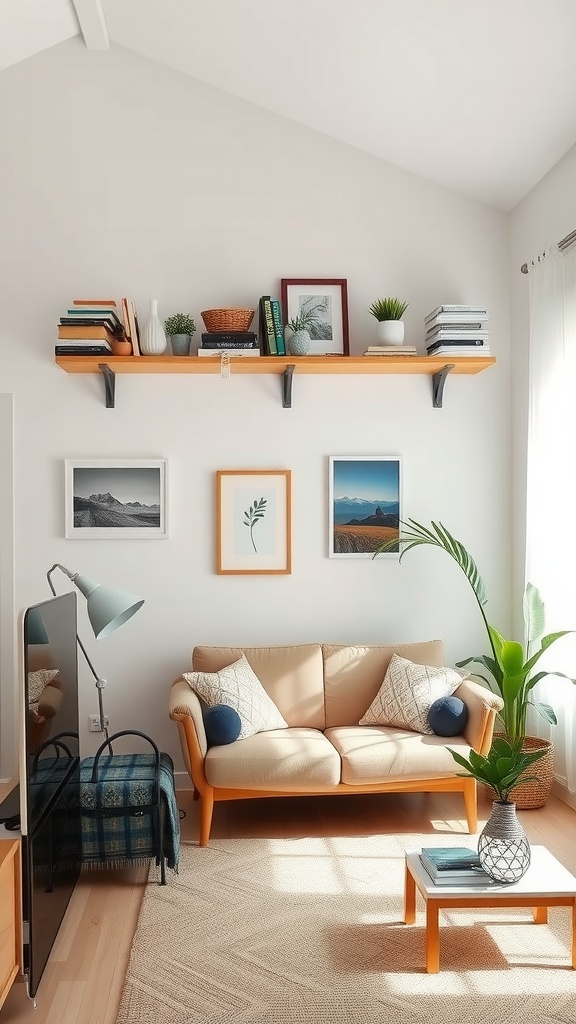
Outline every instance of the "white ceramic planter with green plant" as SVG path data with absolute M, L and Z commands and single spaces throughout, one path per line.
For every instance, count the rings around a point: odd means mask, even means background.
M 314 324 L 318 323 L 318 319 L 313 311 L 305 311 L 297 314 L 286 325 L 288 329 L 292 332 L 287 341 L 288 350 L 291 355 L 304 355 L 308 353 L 311 342 L 310 329 Z
M 377 319 L 376 336 L 376 343 L 383 345 L 401 345 L 404 341 L 404 324 L 402 317 L 409 303 L 396 298 L 381 298 L 374 301 L 369 308 L 369 312 Z

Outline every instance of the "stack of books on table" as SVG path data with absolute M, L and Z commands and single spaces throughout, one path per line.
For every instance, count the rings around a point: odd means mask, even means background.
M 436 885 L 456 886 L 487 885 L 491 884 L 495 881 L 482 869 L 477 851 L 471 848 L 462 847 L 448 848 L 422 848 L 420 859 L 423 866 Z
M 124 325 L 118 314 L 115 300 L 111 299 L 103 300 L 75 299 L 65 314 L 60 317 L 57 330 L 58 338 L 55 348 L 55 355 L 106 355 L 115 352 L 118 343 L 127 344 L 127 337 Z
M 245 356 L 254 357 L 260 355 L 256 333 L 252 332 L 228 331 L 230 332 L 218 332 L 202 333 L 201 338 L 201 344 L 198 351 L 198 356 L 220 356 L 224 354 L 231 356 Z
M 466 305 L 441 305 L 425 317 L 426 345 L 428 355 L 435 356 L 445 355 L 458 356 L 481 356 L 490 354 L 489 341 L 489 332 L 487 328 L 488 315 L 485 307 Z
M 403 345 L 376 345 L 370 346 L 364 351 L 363 355 L 368 356 L 417 356 L 416 346 Z

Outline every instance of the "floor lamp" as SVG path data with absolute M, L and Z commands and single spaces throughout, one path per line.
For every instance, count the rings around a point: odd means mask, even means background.
M 97 639 L 107 636 L 129 619 L 144 603 L 144 599 L 132 594 L 102 585 L 83 574 L 74 573 L 57 562 L 47 571 L 47 580 L 53 595 L 57 596 L 51 577 L 56 568 L 64 573 L 86 598 L 88 615 L 92 628 Z M 99 703 L 100 729 L 108 740 L 109 736 L 104 713 L 102 691 L 107 683 L 97 673 L 78 634 L 76 638 L 79 647 L 95 680 Z

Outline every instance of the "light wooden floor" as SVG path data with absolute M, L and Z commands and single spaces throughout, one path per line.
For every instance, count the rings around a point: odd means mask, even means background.
M 145 884 L 146 869 L 116 870 L 84 872 L 74 892 L 36 996 L 36 1009 L 27 998 L 24 982 L 16 982 L 0 1013 L 0 1024 L 114 1024 L 129 952 Z M 467 844 L 462 798 L 446 794 L 275 799 L 246 801 L 215 806 L 213 836 L 225 837 L 329 835 L 427 832 L 439 838 L 445 832 L 463 833 L 463 842 Z M 576 811 L 552 797 L 544 809 L 518 813 L 531 842 L 546 845 L 567 868 L 576 874 Z M 182 824 L 182 842 L 197 842 L 197 807 L 190 792 L 179 793 L 179 806 L 187 812 Z M 492 806 L 487 797 L 480 796 L 480 829 L 485 822 Z M 168 871 L 168 886 L 173 874 Z

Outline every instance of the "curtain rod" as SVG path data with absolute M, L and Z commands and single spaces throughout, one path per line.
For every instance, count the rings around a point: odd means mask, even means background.
M 557 243 L 560 250 L 563 250 L 569 247 L 576 242 L 576 230 L 574 230 L 566 236 Z M 520 269 L 522 274 L 528 274 L 528 263 L 523 263 Z

